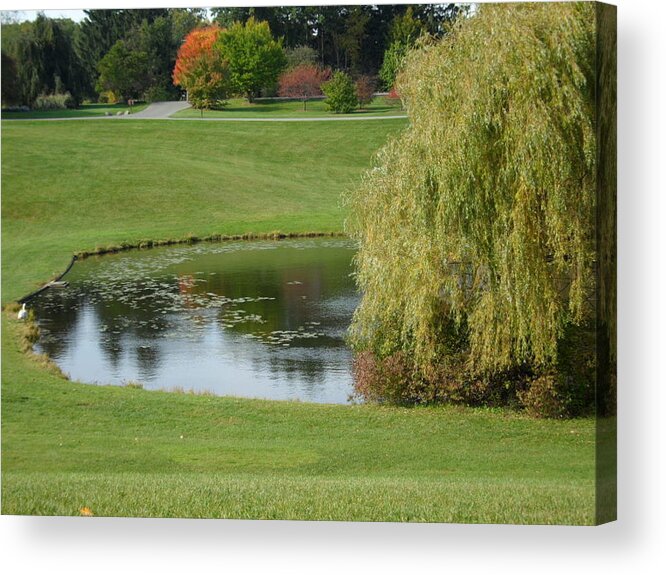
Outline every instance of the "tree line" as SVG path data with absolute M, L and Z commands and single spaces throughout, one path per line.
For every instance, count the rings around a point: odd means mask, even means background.
M 117 99 L 137 98 L 151 101 L 180 98 L 183 90 L 172 81 L 178 53 L 185 39 L 193 30 L 213 25 L 225 30 L 252 20 L 266 25 L 274 41 L 279 43 L 289 68 L 308 59 L 322 69 L 344 70 L 355 76 L 379 74 L 384 87 L 389 89 L 393 72 L 382 69 L 388 52 L 392 52 L 391 59 L 399 63 L 406 46 L 412 45 L 419 34 L 441 37 L 462 9 L 458 4 L 390 5 L 214 8 L 209 12 L 203 9 L 156 9 L 86 10 L 84 19 L 79 23 L 66 19 L 52 19 L 40 14 L 34 22 L 4 22 L 2 26 L 2 102 L 4 106 L 15 105 L 33 106 L 39 98 L 66 95 L 68 105 L 77 106 L 84 101 L 107 101 Z M 252 89 L 252 95 L 276 93 L 277 83 L 273 81 Z

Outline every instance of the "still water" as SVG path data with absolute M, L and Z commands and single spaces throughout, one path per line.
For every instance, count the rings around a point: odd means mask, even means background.
M 332 403 L 346 403 L 352 390 L 351 355 L 343 340 L 360 297 L 350 276 L 354 244 L 347 239 L 310 239 L 204 244 L 134 251 L 92 258 L 77 262 L 65 279 L 69 282 L 68 288 L 48 290 L 31 302 L 42 333 L 36 349 L 47 354 L 73 379 L 89 383 L 110 384 L 140 383 L 147 389 L 207 391 L 222 395 Z

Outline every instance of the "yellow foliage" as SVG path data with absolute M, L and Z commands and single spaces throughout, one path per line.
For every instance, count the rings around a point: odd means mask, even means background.
M 410 116 L 410 126 L 381 150 L 361 186 L 346 197 L 350 210 L 347 230 L 361 242 L 357 260 L 357 279 L 364 296 L 350 331 L 356 349 L 368 349 L 383 357 L 401 350 L 411 353 L 422 372 L 442 356 L 441 335 L 435 328 L 442 316 L 454 318 L 468 332 L 470 370 L 480 373 L 494 373 L 527 363 L 537 368 L 556 364 L 558 343 L 567 325 L 586 325 L 594 319 L 596 174 L 595 105 L 595 9 L 593 3 L 482 4 L 475 15 L 461 19 L 441 42 L 424 42 L 409 54 L 397 87 Z

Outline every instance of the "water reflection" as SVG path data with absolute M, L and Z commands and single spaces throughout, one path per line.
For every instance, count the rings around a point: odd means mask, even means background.
M 344 336 L 359 298 L 350 275 L 354 244 L 341 238 L 275 241 L 202 244 L 104 256 L 77 263 L 67 278 L 71 286 L 62 290 L 48 290 L 32 302 L 42 331 L 38 347 L 54 359 L 71 378 L 93 383 L 140 382 L 147 388 L 207 390 L 218 394 L 337 403 L 345 403 L 351 390 L 350 353 L 344 343 Z

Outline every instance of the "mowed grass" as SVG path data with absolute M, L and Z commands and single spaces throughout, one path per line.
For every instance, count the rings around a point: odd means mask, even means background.
M 594 420 L 536 421 L 511 412 L 445 408 L 392 408 L 373 405 L 346 406 L 248 400 L 86 385 L 64 380 L 42 360 L 24 352 L 23 329 L 12 310 L 2 316 L 2 513 L 77 515 L 86 507 L 95 515 L 361 520 L 591 524 L 595 521 Z M 3 303 L 11 302 L 66 266 L 72 252 L 117 243 L 215 233 L 341 231 L 344 215 L 339 202 L 340 191 L 354 184 L 386 138 L 404 128 L 404 120 L 374 122 L 243 124 L 183 122 L 3 122 L 2 193 Z
M 358 108 L 349 114 L 335 114 L 328 109 L 323 98 L 308 100 L 305 111 L 302 100 L 271 100 L 263 99 L 250 103 L 245 99 L 232 99 L 228 101 L 228 105 L 220 110 L 203 110 L 203 118 L 275 118 L 296 117 L 311 118 L 324 117 L 399 116 L 403 116 L 407 113 L 402 109 L 400 102 L 382 96 L 374 97 L 372 102 L 362 108 Z M 179 118 L 198 118 L 202 117 L 202 112 L 193 108 L 189 108 L 175 113 L 172 117 Z
M 75 109 L 47 110 L 32 110 L 24 112 L 10 111 L 2 111 L 1 114 L 2 119 L 50 119 L 95 117 L 104 116 L 108 114 L 115 115 L 119 112 L 131 111 L 132 114 L 140 111 L 147 107 L 148 103 L 143 103 L 135 105 L 131 108 L 125 104 L 85 104 Z
M 16 299 L 66 267 L 72 252 L 145 239 L 183 238 L 188 235 L 282 232 L 342 232 L 344 218 L 340 203 L 340 192 L 354 185 L 371 162 L 372 155 L 387 139 L 407 125 L 405 120 L 359 122 L 297 123 L 208 123 L 135 120 L 131 122 L 5 122 L 2 126 L 2 241 L 3 302 Z
M 394 408 L 362 405 L 346 406 L 264 401 L 147 391 L 140 389 L 84 385 L 65 381 L 24 356 L 16 345 L 20 324 L 6 317 L 3 323 L 2 470 L 2 513 L 76 515 L 85 507 L 100 516 L 118 515 L 399 521 L 589 523 L 594 521 L 594 421 L 537 421 L 506 412 L 447 408 Z

